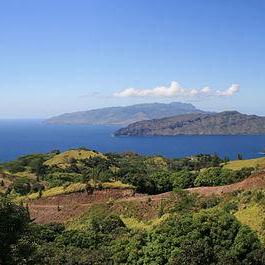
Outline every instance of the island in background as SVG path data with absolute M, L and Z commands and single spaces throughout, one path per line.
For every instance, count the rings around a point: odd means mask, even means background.
M 207 114 L 200 113 L 194 114 L 179 115 L 160 119 L 155 119 L 137 122 L 130 125 L 115 132 L 115 136 L 165 136 L 188 135 L 254 135 L 265 134 L 265 117 L 261 117 L 254 115 L 250 115 L 242 114 L 236 111 L 226 111 L 226 112 Z
M 88 125 L 126 125 L 130 124 L 134 122 L 145 120 L 162 118 L 177 115 L 192 113 L 205 113 L 204 111 L 197 109 L 194 105 L 186 103 L 177 102 L 173 102 L 168 104 L 162 103 L 150 103 L 133 105 L 129 106 L 111 107 L 104 108 L 63 114 L 49 119 L 44 122 L 50 124 L 68 124 L 77 125 L 81 124 Z

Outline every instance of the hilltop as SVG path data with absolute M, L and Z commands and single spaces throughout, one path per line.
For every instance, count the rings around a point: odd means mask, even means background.
M 53 117 L 45 121 L 46 123 L 51 124 L 76 124 L 99 125 L 127 125 L 134 122 L 151 119 L 160 118 L 176 115 L 191 113 L 201 113 L 203 112 L 191 104 L 176 102 L 167 104 L 159 103 L 140 104 L 128 106 L 114 107 L 110 107 L 85 111 L 76 112 L 72 113 L 68 113 Z
M 146 136 L 159 135 L 163 136 L 186 135 L 250 135 L 265 134 L 265 117 L 261 117 L 254 115 L 250 115 L 242 114 L 236 111 L 226 111 L 226 112 L 207 114 L 193 114 L 179 115 L 166 118 L 143 121 L 137 122 L 119 130 L 114 134 L 117 136 L 136 136 L 141 135 Z

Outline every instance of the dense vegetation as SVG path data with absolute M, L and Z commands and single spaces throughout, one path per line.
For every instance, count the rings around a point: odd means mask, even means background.
M 260 227 L 253 226 L 246 217 L 254 206 L 262 212 L 265 201 L 263 192 L 258 193 L 237 193 L 221 198 L 202 198 L 182 190 L 190 187 L 223 185 L 237 182 L 249 176 L 254 168 L 229 169 L 224 166 L 229 159 L 224 160 L 215 155 L 201 155 L 180 159 L 167 159 L 159 156 L 147 157 L 131 153 L 116 154 L 112 153 L 103 154 L 83 148 L 62 153 L 56 150 L 50 153 L 25 156 L 11 162 L 1 164 L 0 179 L 1 183 L 0 210 L 0 264 L 40 264 L 47 265 L 67 264 L 71 265 L 102 264 L 169 265 L 196 264 L 210 265 L 233 264 L 265 264 L 264 237 L 263 233 L 265 220 L 260 218 Z M 143 211 L 143 205 L 136 205 L 129 203 L 115 207 L 115 201 L 94 206 L 85 216 L 64 225 L 60 224 L 38 225 L 31 221 L 27 207 L 23 200 L 28 198 L 37 199 L 49 193 L 53 196 L 62 192 L 74 192 L 88 189 L 103 189 L 110 187 L 133 187 L 140 193 L 157 194 L 173 190 L 173 197 L 155 206 L 150 198 L 145 205 L 154 212 L 147 223 L 145 214 L 141 217 L 140 211 L 147 212 L 147 208 Z
M 144 265 L 155 264 L 159 265 L 170 264 L 249 264 L 265 264 L 265 253 L 264 248 L 256 233 L 247 226 L 241 224 L 231 212 L 235 207 L 231 207 L 231 203 L 225 203 L 219 199 L 202 200 L 185 193 L 178 193 L 178 207 L 172 207 L 167 218 L 151 229 L 132 229 L 125 224 L 120 216 L 114 214 L 104 206 L 99 206 L 91 212 L 82 227 L 71 227 L 58 224 L 38 225 L 31 223 L 26 209 L 16 205 L 5 199 L 0 199 L 0 223 L 1 245 L 0 264 L 36 264 L 51 265 L 67 264 L 71 265 L 78 264 L 82 265 L 91 264 L 140 264 Z
M 11 181 L 11 185 L 6 189 L 6 193 L 14 193 L 24 195 L 35 192 L 40 192 L 46 189 L 62 186 L 66 187 L 73 183 L 86 183 L 90 186 L 104 182 L 110 182 L 117 181 L 134 186 L 137 192 L 151 194 L 156 194 L 171 191 L 175 188 L 187 188 L 201 186 L 212 186 L 228 184 L 237 182 L 247 177 L 251 174 L 252 168 L 244 168 L 237 171 L 223 168 L 223 164 L 226 162 L 215 155 L 198 155 L 193 157 L 180 159 L 167 159 L 159 156 L 149 157 L 141 156 L 134 153 L 127 153 L 119 154 L 109 153 L 104 155 L 97 152 L 84 149 L 79 149 L 61 153 L 56 150 L 48 154 L 40 154 L 21 157 L 15 161 L 2 164 L 1 166 L 3 186 L 6 188 L 5 181 Z

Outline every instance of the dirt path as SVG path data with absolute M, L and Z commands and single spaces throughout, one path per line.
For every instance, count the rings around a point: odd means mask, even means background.
M 52 222 L 62 223 L 81 216 L 94 204 L 107 202 L 113 200 L 117 202 L 128 202 L 132 201 L 142 202 L 150 199 L 155 202 L 167 198 L 172 194 L 169 192 L 157 195 L 135 194 L 130 190 L 109 189 L 109 190 L 96 191 L 92 194 L 82 193 L 76 193 L 65 195 L 59 195 L 59 196 L 43 198 L 35 200 L 28 204 L 31 217 L 36 223 L 54 223 Z M 235 191 L 242 190 L 248 190 L 260 188 L 265 188 L 265 172 L 260 172 L 238 183 L 224 186 L 210 187 L 202 187 L 186 189 L 190 192 L 199 194 L 208 197 L 214 195 L 221 195 Z

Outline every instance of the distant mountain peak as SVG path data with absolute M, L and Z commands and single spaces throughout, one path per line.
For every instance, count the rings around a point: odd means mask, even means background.
M 82 111 L 70 113 L 66 113 L 49 119 L 45 121 L 45 123 L 52 124 L 76 124 L 99 125 L 127 125 L 134 122 L 151 119 L 157 119 L 166 117 L 170 116 L 186 114 L 191 113 L 204 113 L 204 111 L 197 109 L 193 104 L 177 102 L 167 103 L 144 103 L 127 106 L 107 107 L 99 109 L 95 109 L 86 111 Z

